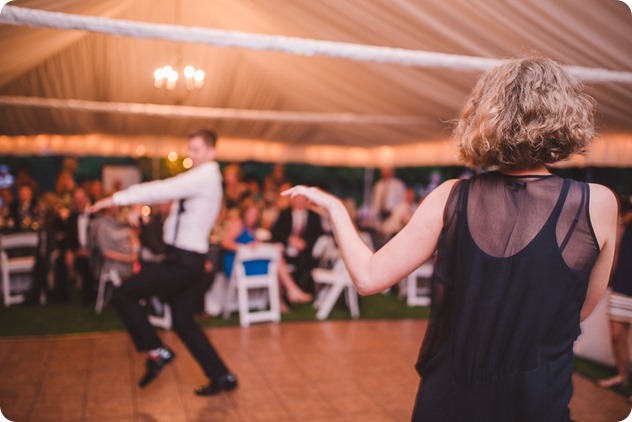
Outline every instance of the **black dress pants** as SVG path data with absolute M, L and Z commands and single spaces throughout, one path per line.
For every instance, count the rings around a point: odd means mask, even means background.
M 203 331 L 194 320 L 194 304 L 204 270 L 204 255 L 169 247 L 165 260 L 159 263 L 144 265 L 139 273 L 126 280 L 122 285 L 114 290 L 112 302 L 117 308 L 130 335 L 138 351 L 146 351 L 157 348 L 163 345 L 153 326 L 149 323 L 147 314 L 138 300 L 152 296 L 158 296 L 170 305 L 172 317 L 172 327 L 209 378 L 214 379 L 229 373 L 227 368 Z

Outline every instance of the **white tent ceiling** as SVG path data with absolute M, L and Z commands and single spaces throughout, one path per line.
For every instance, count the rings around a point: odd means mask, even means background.
M 455 164 L 454 154 L 448 143 L 452 123 L 478 76 L 479 71 L 421 67 L 316 56 L 109 35 L 95 32 L 0 25 L 0 136 L 0 153 L 37 153 L 48 152 L 129 155 L 140 154 L 161 155 L 172 149 L 182 150 L 182 138 L 193 126 L 213 127 L 221 134 L 220 157 L 229 160 L 250 159 L 356 165 L 384 165 Z M 321 40 L 500 59 L 537 51 L 568 65 L 632 72 L 632 15 L 624 4 L 616 0 L 505 1 L 321 0 L 16 0 L 11 6 L 81 15 Z M 632 82 L 587 82 L 587 89 L 597 100 L 602 137 L 582 164 L 632 166 Z M 169 92 L 153 87 L 153 70 L 166 64 L 182 67 L 188 63 L 207 72 L 202 90 Z M 151 113 L 133 111 L 139 107 L 154 107 Z M 98 104 L 110 105 L 105 111 Z

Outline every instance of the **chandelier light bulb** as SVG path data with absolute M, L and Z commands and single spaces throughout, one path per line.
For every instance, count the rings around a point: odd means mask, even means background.
M 178 80 L 179 76 L 178 72 L 173 70 L 167 76 L 168 81 L 172 82 L 176 82 Z
M 154 81 L 155 87 L 159 88 L 161 87 L 163 83 L 163 79 L 165 78 L 164 70 L 161 68 L 159 68 L 155 70 L 154 75 Z
M 203 81 L 205 77 L 205 73 L 203 70 L 199 69 L 197 71 L 196 69 L 193 75 L 193 76 L 196 81 Z
M 184 68 L 184 76 L 188 79 L 193 78 L 196 71 L 194 67 L 189 65 Z
M 200 88 L 203 86 L 203 82 L 205 77 L 205 73 L 203 70 L 199 69 L 195 71 L 194 76 L 195 84 L 195 88 Z
M 157 89 L 165 86 L 167 90 L 174 90 L 180 77 L 179 73 L 170 65 L 166 65 L 161 68 L 157 68 L 154 72 L 154 84 Z M 187 90 L 197 89 L 202 87 L 205 76 L 205 72 L 190 65 L 187 65 L 182 72 L 185 82 L 185 86 Z

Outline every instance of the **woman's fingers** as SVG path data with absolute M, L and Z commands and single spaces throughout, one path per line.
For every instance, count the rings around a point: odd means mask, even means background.
M 304 195 L 306 196 L 304 192 L 306 191 L 307 187 L 308 186 L 301 185 L 297 185 L 293 187 L 282 192 L 281 191 L 281 195 L 285 196 L 289 196 L 293 197 L 297 195 Z
M 318 206 L 325 207 L 332 202 L 335 197 L 318 188 L 301 185 L 297 185 L 281 193 L 282 195 L 287 196 L 293 197 L 298 196 L 302 196 L 306 197 L 309 201 Z

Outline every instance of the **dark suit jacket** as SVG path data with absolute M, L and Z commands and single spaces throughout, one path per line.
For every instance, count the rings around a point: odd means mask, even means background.
M 13 220 L 15 224 L 15 229 L 18 231 L 22 229 L 29 230 L 31 228 L 21 227 L 22 220 L 22 216 L 20 212 L 21 207 L 18 201 L 16 200 L 9 205 L 10 215 Z M 33 222 L 34 221 L 39 219 L 39 208 L 37 203 L 34 199 L 30 204 L 26 212 Z
M 69 216 L 66 221 L 65 228 L 65 246 L 70 250 L 75 251 L 80 248 L 78 229 L 78 220 L 79 212 L 73 211 Z
M 311 257 L 312 250 L 315 243 L 319 236 L 323 234 L 323 230 L 321 224 L 321 219 L 319 215 L 312 211 L 308 210 L 306 227 L 301 236 L 307 243 L 307 247 L 301 255 L 307 254 Z M 275 242 L 280 242 L 287 246 L 288 239 L 292 231 L 292 211 L 290 207 L 280 213 L 279 217 L 272 229 L 272 240 Z

